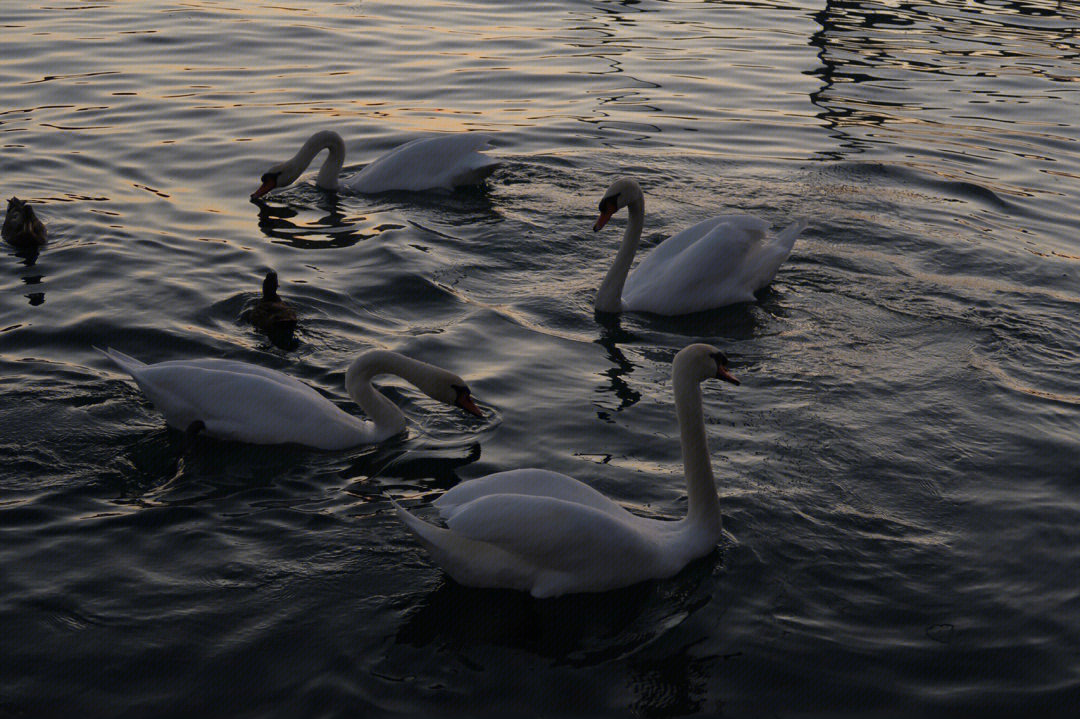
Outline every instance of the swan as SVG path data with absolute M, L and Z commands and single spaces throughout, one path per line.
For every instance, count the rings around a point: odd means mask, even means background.
M 386 350 L 371 350 L 359 356 L 347 367 L 345 384 L 350 396 L 366 412 L 369 422 L 346 413 L 309 386 L 282 373 L 247 363 L 214 358 L 170 361 L 147 365 L 114 349 L 99 350 L 133 378 L 139 387 L 164 415 L 167 423 L 192 435 L 200 431 L 217 438 L 260 444 L 294 443 L 322 449 L 333 450 L 381 442 L 404 431 L 407 422 L 401 411 L 370 384 L 372 379 L 379 374 L 393 374 L 403 378 L 434 399 L 457 406 L 477 416 L 483 416 L 463 379 L 445 370 Z
M 251 199 L 258 199 L 273 189 L 285 187 L 293 183 L 323 148 L 329 152 L 316 178 L 316 185 L 326 190 L 337 191 L 342 187 L 347 191 L 358 193 L 376 193 L 390 191 L 420 191 L 434 189 L 450 190 L 459 185 L 478 184 L 499 166 L 499 161 L 479 152 L 490 143 L 492 136 L 480 133 L 458 133 L 414 140 L 400 146 L 372 162 L 354 175 L 339 182 L 339 174 L 345 158 L 345 147 L 342 138 L 335 131 L 323 130 L 312 135 L 291 159 L 273 166 L 261 176 L 262 185 L 251 195 Z
M 297 316 L 295 310 L 277 295 L 278 285 L 278 277 L 275 271 L 271 270 L 265 276 L 262 287 L 262 296 L 251 312 L 250 318 L 253 325 L 269 335 L 287 337 L 293 333 L 297 324 Z
M 768 234 L 769 225 L 763 220 L 749 215 L 724 215 L 705 220 L 663 241 L 627 276 L 641 237 L 644 214 L 644 195 L 636 180 L 625 178 L 612 183 L 599 204 L 600 215 L 593 227 L 598 232 L 618 209 L 628 207 L 629 218 L 620 249 L 597 293 L 595 307 L 598 312 L 644 311 L 662 315 L 678 315 L 754 300 L 754 293 L 771 282 L 779 266 L 789 255 L 796 237 L 807 225 L 806 219 L 798 219 L 774 237 Z
M 727 371 L 727 357 L 712 345 L 696 344 L 682 349 L 673 360 L 673 385 L 688 492 L 688 514 L 680 521 L 660 521 L 633 515 L 598 492 L 571 477 L 541 469 L 520 469 L 497 473 L 463 483 L 443 494 L 434 504 L 448 527 L 442 528 L 423 521 L 394 502 L 397 514 L 447 573 L 460 584 L 477 587 L 498 587 L 527 591 L 539 599 L 570 593 L 604 591 L 647 580 L 673 576 L 691 561 L 710 552 L 721 536 L 721 515 L 707 448 L 700 382 L 714 377 L 736 384 L 740 382 Z
M 47 233 L 45 226 L 37 216 L 29 202 L 23 201 L 14 196 L 9 199 L 5 217 L 2 228 L 2 236 L 10 244 L 17 248 L 23 249 L 40 247 L 46 243 Z

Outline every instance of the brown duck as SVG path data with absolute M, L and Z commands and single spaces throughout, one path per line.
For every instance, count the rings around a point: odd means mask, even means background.
M 278 283 L 278 278 L 275 271 L 269 271 L 263 282 L 263 294 L 251 314 L 251 320 L 254 326 L 272 337 L 289 337 L 295 329 L 297 324 L 297 316 L 295 310 L 277 295 Z
M 47 233 L 44 225 L 36 215 L 31 205 L 27 202 L 19 200 L 16 196 L 9 200 L 5 218 L 2 229 L 2 237 L 10 244 L 20 249 L 35 248 L 45 244 L 47 237 Z

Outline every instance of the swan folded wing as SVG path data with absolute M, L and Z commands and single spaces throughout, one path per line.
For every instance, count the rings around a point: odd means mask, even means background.
M 585 591 L 625 585 L 655 575 L 663 559 L 659 538 L 644 527 L 648 521 L 628 514 L 623 518 L 612 516 L 595 508 L 556 498 L 509 494 L 487 495 L 456 509 L 446 521 L 450 530 L 472 540 L 490 543 L 520 558 L 540 571 L 576 574 L 582 584 L 576 590 Z
M 456 185 L 479 182 L 499 165 L 498 161 L 479 152 L 491 142 L 492 136 L 480 133 L 459 133 L 430 138 L 422 138 L 405 143 L 374 161 L 348 180 L 348 188 L 356 192 L 417 191 L 432 189 L 451 189 Z
M 746 286 L 751 292 L 755 292 L 771 283 L 779 268 L 790 255 L 796 238 L 808 224 L 805 219 L 799 219 L 789 225 L 779 233 L 769 236 L 765 241 L 758 243 L 751 248 L 744 261 L 743 274 Z
M 526 468 L 500 472 L 459 484 L 442 495 L 434 503 L 444 519 L 458 507 L 484 496 L 506 494 L 550 497 L 588 506 L 608 514 L 625 515 L 627 511 L 587 485 L 571 477 L 552 471 L 535 468 Z
M 643 263 L 627 280 L 622 299 L 628 308 L 665 314 L 683 314 L 753 299 L 753 289 L 747 287 L 744 271 L 746 258 L 763 238 L 765 223 L 748 216 L 726 217 L 691 244 L 685 245 L 680 253 L 669 256 L 667 262 L 654 264 L 650 269 Z
M 257 376 L 281 386 L 311 395 L 319 399 L 325 399 L 321 394 L 308 385 L 290 376 L 278 371 L 252 364 L 230 360 L 214 358 L 201 358 L 197 359 L 168 361 L 151 365 L 155 367 L 192 367 L 205 369 L 211 371 L 219 371 Z
M 329 436 L 335 435 L 336 425 L 349 422 L 348 416 L 328 400 L 309 388 L 305 391 L 250 372 L 235 372 L 196 366 L 162 364 L 146 366 L 135 379 L 150 399 L 163 413 L 171 426 L 184 430 L 194 420 L 203 420 L 208 434 L 219 438 L 264 444 L 295 442 L 317 447 L 324 446 Z

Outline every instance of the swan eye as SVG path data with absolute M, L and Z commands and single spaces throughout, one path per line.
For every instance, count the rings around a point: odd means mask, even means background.
M 614 213 L 618 208 L 617 202 L 618 194 L 601 199 L 599 206 L 599 212 L 603 214 L 609 213 Z
M 724 367 L 728 366 L 728 359 L 723 352 L 716 352 L 711 355 L 713 359 L 717 362 L 719 366 Z
M 265 172 L 260 179 L 263 183 L 273 182 L 276 184 L 277 179 L 281 172 Z

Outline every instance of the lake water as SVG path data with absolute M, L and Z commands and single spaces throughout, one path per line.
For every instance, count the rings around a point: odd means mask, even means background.
M 713 2 L 182 2 L 91 2 L 70 4 L 4 2 L 0 9 L 0 192 L 35 202 L 52 238 L 37 259 L 0 255 L 0 716 L 324 716 L 461 714 L 617 715 L 1068 712 L 1080 702 L 1080 238 L 1080 8 L 1051 0 L 768 0 Z M 687 506 L 669 379 L 674 352 L 697 340 L 723 348 L 743 386 L 703 385 L 709 440 L 726 529 L 720 547 L 673 579 L 608 593 L 539 601 L 515 593 L 463 589 L 446 578 L 393 515 L 387 494 L 430 519 L 430 501 L 461 480 L 528 465 L 569 473 L 645 516 L 677 519 Z M 141 392 L 92 346 L 112 346 L 146 361 L 223 356 L 282 370 L 311 384 L 351 413 L 342 370 L 360 351 L 379 346 L 430 360 L 464 376 L 487 413 L 482 421 L 433 402 L 398 380 L 382 384 L 409 417 L 408 435 L 380 446 L 336 453 L 198 440 L 190 452 Z M 612 179 L 635 176 L 647 192 L 644 248 L 711 214 L 751 212 L 778 226 L 801 214 L 812 222 L 761 301 L 677 318 L 593 315 L 592 297 L 615 252 L 626 213 L 594 235 L 597 202 Z M 483 187 L 446 194 L 327 195 L 307 178 L 258 206 L 248 201 L 261 173 L 323 127 L 343 135 L 353 170 L 402 142 L 436 132 L 493 131 L 503 165 Z M 270 267 L 302 318 L 294 351 L 275 348 L 244 320 Z

